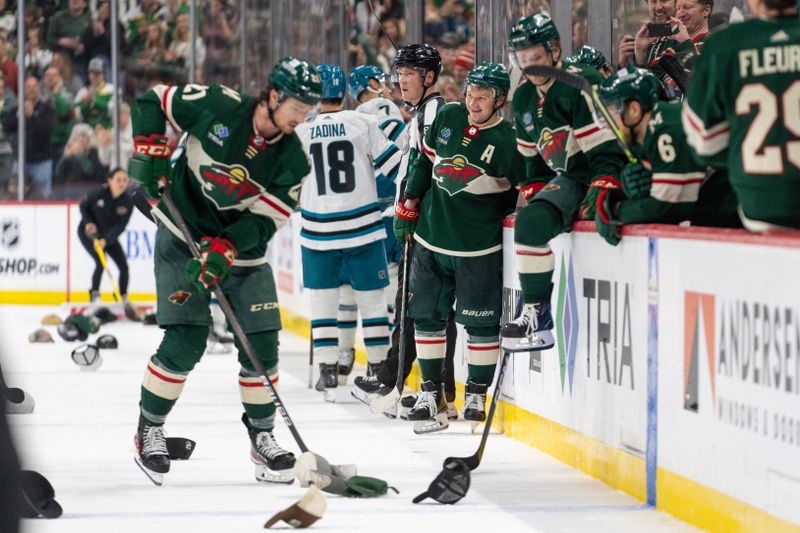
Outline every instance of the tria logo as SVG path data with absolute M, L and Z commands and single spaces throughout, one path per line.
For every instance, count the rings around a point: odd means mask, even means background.
M 710 381 L 712 403 L 716 404 L 715 371 L 715 295 L 685 291 L 684 318 L 684 409 L 698 413 L 700 409 L 700 375 L 707 375 Z
M 448 192 L 451 196 L 463 190 L 476 178 L 483 175 L 483 171 L 481 168 L 471 164 L 467 161 L 466 157 L 461 155 L 457 155 L 451 158 L 442 159 L 435 165 L 433 174 L 438 186 Z
M 569 155 L 568 151 L 569 131 L 569 127 L 565 126 L 557 130 L 543 129 L 538 142 L 538 146 L 541 154 L 544 159 L 551 168 L 556 171 L 565 172 Z
M 200 170 L 203 194 L 208 198 L 220 209 L 226 209 L 235 207 L 248 199 L 261 194 L 263 188 L 256 183 L 249 179 L 249 175 L 247 169 L 240 165 L 227 166 L 217 163 L 210 165 L 201 165 Z

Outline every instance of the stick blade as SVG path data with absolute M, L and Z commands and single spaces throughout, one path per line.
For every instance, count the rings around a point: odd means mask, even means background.
M 479 466 L 480 462 L 477 453 L 467 457 L 447 457 L 443 463 L 443 469 L 448 469 L 452 468 L 460 462 L 462 462 L 467 465 L 470 471 L 475 470 Z
M 394 387 L 386 396 L 379 396 L 372 400 L 369 407 L 371 412 L 374 414 L 382 414 L 393 405 L 396 405 L 401 396 L 400 392 Z

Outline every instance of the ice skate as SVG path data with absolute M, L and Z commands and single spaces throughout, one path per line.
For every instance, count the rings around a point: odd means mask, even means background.
M 320 363 L 319 366 L 319 378 L 315 386 L 316 391 L 323 392 L 323 397 L 326 402 L 335 403 L 336 399 L 336 392 L 338 385 L 338 378 L 337 363 L 330 364 Z
M 284 449 L 277 444 L 272 431 L 262 430 L 250 427 L 246 414 L 242 414 L 242 421 L 247 429 L 251 444 L 251 459 L 255 466 L 255 477 L 258 482 L 269 483 L 292 484 L 294 480 L 293 468 L 295 463 L 295 458 L 294 454 Z
M 447 414 L 447 405 L 444 394 L 443 388 L 443 384 L 437 384 L 430 381 L 426 381 L 422 383 L 422 391 L 417 397 L 415 404 L 408 412 L 408 421 L 414 421 L 414 432 L 417 434 L 424 434 L 445 430 L 449 425 Z
M 163 483 L 163 475 L 169 472 L 170 464 L 165 434 L 163 427 L 149 424 L 141 415 L 134 441 L 136 449 L 135 462 L 154 484 L 160 487 Z
M 338 381 L 339 385 L 346 385 L 348 377 L 351 373 L 353 368 L 355 357 L 355 352 L 353 348 L 339 351 L 338 368 Z
M 350 395 L 369 406 L 371 401 L 378 396 L 384 396 L 392 390 L 394 386 L 388 386 L 381 383 L 375 375 L 365 377 L 357 376 L 354 381 L 354 385 Z
M 485 408 L 487 385 L 483 384 L 478 384 L 471 381 L 468 381 L 465 391 L 465 402 L 463 412 L 464 419 L 473 422 L 484 422 L 486 418 Z
M 552 333 L 553 323 L 549 302 L 540 301 L 524 305 L 522 311 L 516 319 L 503 325 L 501 329 L 502 348 L 514 352 L 538 351 L 552 348 L 554 344 L 554 338 Z

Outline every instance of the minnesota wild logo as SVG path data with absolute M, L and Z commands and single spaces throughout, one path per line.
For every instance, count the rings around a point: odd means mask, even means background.
M 261 186 L 250 179 L 247 169 L 240 165 L 229 166 L 215 163 L 213 165 L 200 165 L 200 178 L 203 194 L 216 205 L 218 209 L 229 209 L 238 206 L 249 199 L 260 194 L 264 190 Z
M 569 155 L 569 127 L 565 126 L 554 131 L 547 128 L 543 129 L 538 142 L 540 153 L 550 168 L 558 172 L 566 172 Z
M 466 157 L 461 155 L 457 155 L 450 158 L 441 159 L 435 166 L 433 172 L 433 178 L 437 183 L 438 186 L 446 191 L 452 196 L 463 190 L 475 179 L 483 175 L 483 170 L 479 167 L 473 165 L 468 162 Z

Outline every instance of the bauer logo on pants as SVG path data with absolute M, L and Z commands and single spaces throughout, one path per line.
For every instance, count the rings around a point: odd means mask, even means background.
M 181 306 L 187 302 L 191 296 L 191 293 L 183 290 L 179 290 L 172 293 L 168 298 L 171 303 L 175 305 Z

